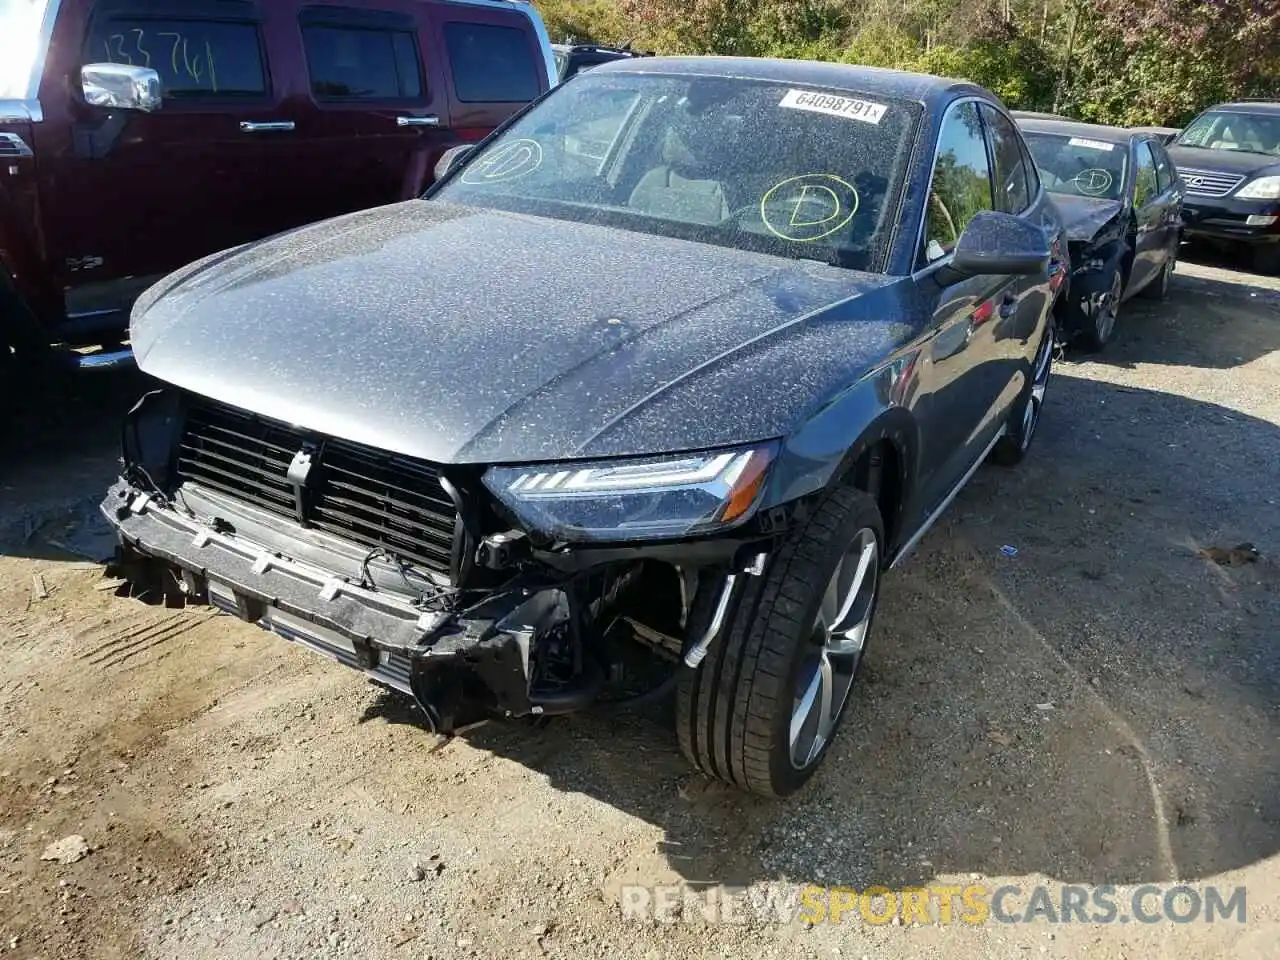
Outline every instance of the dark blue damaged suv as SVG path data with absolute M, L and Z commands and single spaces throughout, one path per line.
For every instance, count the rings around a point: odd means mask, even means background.
M 415 698 L 435 729 L 448 732 L 484 716 L 551 716 L 610 701 L 674 697 L 681 747 L 700 769 L 761 795 L 787 795 L 811 777 L 832 742 L 872 628 L 883 573 L 904 558 L 986 458 L 1013 464 L 1025 456 L 1040 418 L 1054 352 L 1053 307 L 1067 278 L 1063 228 L 1017 129 L 996 97 L 971 83 L 842 65 L 752 60 L 635 58 L 602 65 L 547 95 L 475 148 L 454 150 L 426 198 L 341 217 L 196 262 L 153 287 L 136 303 L 130 332 L 140 368 L 165 386 L 139 403 L 125 424 L 124 471 L 102 506 L 120 533 L 119 571 L 152 596 L 212 604 L 325 654 Z

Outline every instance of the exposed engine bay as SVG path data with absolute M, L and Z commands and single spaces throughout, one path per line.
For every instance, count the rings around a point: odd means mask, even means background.
M 490 716 L 533 717 L 570 713 L 599 702 L 623 703 L 654 698 L 671 689 L 682 666 L 696 667 L 722 625 L 740 576 L 762 572 L 771 540 L 786 523 L 771 513 L 725 535 L 684 542 L 570 545 L 525 531 L 479 485 L 471 468 L 439 468 L 313 434 L 174 391 L 158 391 L 143 398 L 125 422 L 123 472 L 101 507 L 121 537 L 114 570 L 143 598 L 172 605 L 206 603 L 326 655 L 416 699 L 435 731 L 449 733 Z

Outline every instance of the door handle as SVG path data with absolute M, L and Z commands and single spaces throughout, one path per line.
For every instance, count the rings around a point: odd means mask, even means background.
M 290 121 L 255 122 L 249 121 L 243 121 L 239 124 L 241 132 L 249 133 L 266 132 L 289 132 L 295 130 L 295 123 Z
M 428 115 L 426 116 L 399 116 L 395 119 L 398 127 L 435 127 L 440 125 L 440 118 L 435 115 Z
M 1008 319 L 1016 313 L 1018 306 L 1018 298 L 1016 294 L 1012 292 L 1006 292 L 1002 298 L 998 310 L 999 314 L 1002 319 Z

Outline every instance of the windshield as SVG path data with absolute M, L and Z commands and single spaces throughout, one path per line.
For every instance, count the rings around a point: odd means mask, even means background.
M 1195 119 L 1182 133 L 1176 141 L 1177 145 L 1200 147 L 1211 149 L 1240 151 L 1280 157 L 1280 115 L 1253 114 L 1230 111 L 1208 111 Z
M 1080 137 L 1024 131 L 1024 137 L 1030 149 L 1046 189 L 1052 193 L 1120 200 L 1123 195 L 1129 157 L 1127 144 Z
M 531 110 L 432 194 L 432 199 L 602 225 L 868 270 L 882 270 L 921 109 L 917 104 L 740 79 L 608 72 L 587 74 L 566 85 Z
M 24 99 L 31 95 L 29 87 L 38 52 L 41 25 L 48 0 L 0 0 L 0 99 Z

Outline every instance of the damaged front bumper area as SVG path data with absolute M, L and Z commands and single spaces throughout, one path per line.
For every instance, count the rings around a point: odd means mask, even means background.
M 477 591 L 438 590 L 429 600 L 379 588 L 363 576 L 339 576 L 329 569 L 270 550 L 239 535 L 223 520 L 205 521 L 179 504 L 121 478 L 109 491 L 100 508 L 120 536 L 114 571 L 138 588 L 180 603 L 206 603 L 366 674 L 372 681 L 414 697 L 435 731 L 447 733 L 488 716 L 548 716 L 579 711 L 597 700 L 622 667 L 606 653 L 612 645 L 642 640 L 643 654 L 671 681 L 683 662 L 703 654 L 720 626 L 738 575 L 729 572 L 732 557 L 744 555 L 740 541 L 704 545 L 698 559 L 710 562 L 702 580 L 716 598 L 711 626 L 702 626 L 690 642 L 663 631 L 683 628 L 699 574 L 681 580 L 657 628 L 626 615 L 628 592 L 651 589 L 642 548 L 623 560 L 584 561 L 566 572 L 538 565 L 511 572 L 499 586 Z
M 561 589 L 518 586 L 495 592 L 462 615 L 424 608 L 410 599 L 348 581 L 318 567 L 275 555 L 248 541 L 190 517 L 122 479 L 109 490 L 101 509 L 119 532 L 118 572 L 130 581 L 168 592 L 172 587 L 188 602 L 206 602 L 247 622 L 254 623 L 363 672 L 376 682 L 416 697 L 426 708 L 433 725 L 447 727 L 450 716 L 441 707 L 450 700 L 433 668 L 456 660 L 492 693 L 492 707 L 511 716 L 556 712 L 590 698 L 591 689 L 583 688 L 579 698 L 563 696 L 551 703 L 533 702 L 528 681 L 531 649 L 543 632 L 556 629 L 567 620 L 567 597 Z

